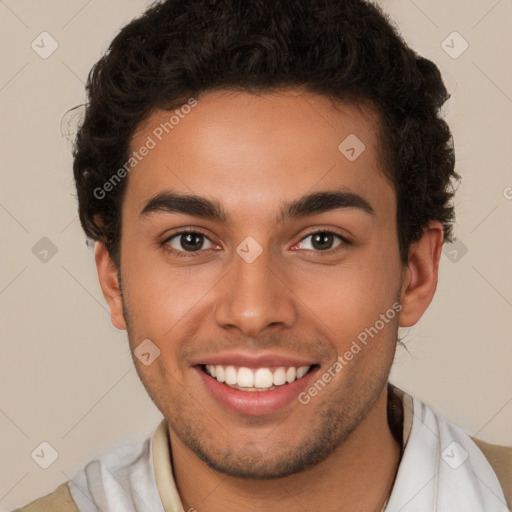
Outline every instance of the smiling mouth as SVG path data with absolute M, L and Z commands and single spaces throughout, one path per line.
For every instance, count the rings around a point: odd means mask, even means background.
M 280 387 L 285 386 L 303 378 L 317 365 L 295 367 L 291 366 L 286 367 L 284 366 L 274 368 L 264 367 L 257 368 L 239 367 L 231 365 L 203 365 L 199 365 L 202 371 L 215 380 L 237 390 L 258 392 L 271 391 Z

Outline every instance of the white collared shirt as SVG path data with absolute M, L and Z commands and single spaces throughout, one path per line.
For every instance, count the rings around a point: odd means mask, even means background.
M 473 441 L 458 427 L 433 412 L 427 405 L 394 387 L 393 391 L 402 401 L 404 414 L 403 431 L 403 452 L 391 494 L 382 512 L 507 512 L 506 502 L 496 475 L 485 457 Z M 176 487 L 172 469 L 167 423 L 164 418 L 150 438 L 141 443 L 126 444 L 115 450 L 105 453 L 86 464 L 69 483 L 71 494 L 81 512 L 137 512 L 185 512 Z

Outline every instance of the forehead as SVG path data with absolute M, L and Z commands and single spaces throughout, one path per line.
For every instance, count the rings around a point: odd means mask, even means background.
M 209 92 L 190 102 L 189 107 L 170 111 L 157 110 L 139 127 L 132 140 L 131 151 L 136 152 L 145 146 L 149 148 L 130 173 L 124 202 L 140 212 L 149 198 L 169 189 L 185 194 L 214 198 L 222 203 L 226 210 L 233 209 L 255 212 L 279 208 L 283 201 L 290 201 L 311 192 L 343 188 L 367 198 L 375 210 L 394 208 L 394 193 L 382 169 L 379 146 L 377 114 L 367 106 L 332 101 L 324 96 L 290 90 L 259 94 L 229 91 Z

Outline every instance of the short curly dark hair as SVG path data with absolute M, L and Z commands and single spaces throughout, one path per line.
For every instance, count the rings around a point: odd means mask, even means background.
M 343 101 L 371 103 L 379 115 L 380 123 L 379 137 L 386 175 L 394 186 L 397 198 L 397 224 L 401 262 L 407 263 L 410 244 L 418 240 L 431 220 L 440 221 L 444 227 L 444 241 L 452 241 L 454 181 L 461 178 L 454 170 L 455 160 L 451 133 L 439 111 L 449 96 L 437 67 L 430 61 L 418 55 L 406 45 L 388 17 L 374 4 L 360 0 L 168 0 L 155 3 L 140 17 L 133 20 L 115 37 L 106 53 L 93 67 L 88 77 L 86 111 L 74 143 L 74 175 L 78 196 L 80 220 L 87 236 L 105 243 L 116 265 L 120 264 L 121 206 L 127 179 L 123 180 L 101 199 L 95 194 L 128 160 L 131 140 L 136 129 L 156 109 L 171 110 L 207 91 L 226 89 L 260 92 L 296 87 Z

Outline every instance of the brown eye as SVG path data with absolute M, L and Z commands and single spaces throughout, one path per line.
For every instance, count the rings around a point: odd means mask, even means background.
M 208 249 L 213 246 L 212 242 L 203 234 L 195 232 L 182 232 L 174 235 L 167 240 L 166 244 L 176 251 L 183 252 L 196 252 L 204 249 Z M 210 246 L 205 247 L 208 243 Z
M 334 248 L 338 246 L 345 241 L 341 236 L 331 232 L 327 231 L 318 231 L 320 232 L 313 233 L 303 238 L 299 244 L 299 248 L 302 249 L 318 251 L 327 251 Z
M 332 248 L 334 241 L 334 237 L 332 234 L 324 233 L 319 233 L 312 236 L 312 245 L 315 249 L 322 250 L 326 250 Z
M 189 234 L 181 235 L 179 239 L 181 247 L 185 250 L 189 250 L 194 251 L 201 249 L 203 243 L 203 239 L 202 235 L 191 233 L 187 233 Z

